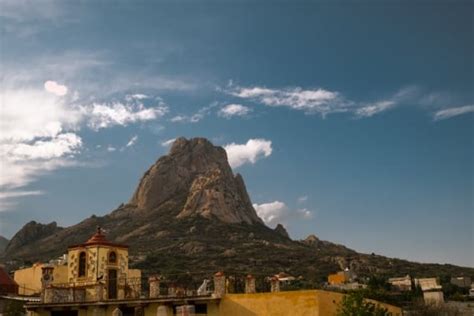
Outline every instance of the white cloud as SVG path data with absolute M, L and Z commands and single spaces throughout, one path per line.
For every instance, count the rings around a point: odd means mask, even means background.
M 59 84 L 55 81 L 53 81 L 49 80 L 44 83 L 44 87 L 46 91 L 54 94 L 58 96 L 63 96 L 67 94 L 68 90 L 68 88 L 64 85 Z
M 177 138 L 173 138 L 168 140 L 167 140 L 161 143 L 161 146 L 166 147 L 168 147 L 173 144 L 176 139 Z
M 141 100 L 148 99 L 149 97 L 148 95 L 142 94 L 133 94 L 131 95 L 127 95 L 126 98 L 128 101 L 134 100 L 132 99 Z
M 300 204 L 304 203 L 308 200 L 308 196 L 305 195 L 303 196 L 298 197 L 297 202 Z
M 78 126 L 83 116 L 81 112 L 76 108 L 67 105 L 65 100 L 47 92 L 40 90 L 21 88 L 8 88 L 4 89 L 0 89 L 0 93 L 2 100 L 0 107 L 1 112 L 0 119 L 0 142 L 13 141 L 31 141 L 37 138 L 50 137 L 54 137 L 65 130 L 75 130 Z
M 113 103 L 94 103 L 88 106 L 82 107 L 83 114 L 87 117 L 89 127 L 96 130 L 118 125 L 125 126 L 132 123 L 154 120 L 163 116 L 167 113 L 168 107 L 162 103 L 155 107 L 146 108 L 142 103 L 126 103 L 117 102 Z
M 113 126 L 120 126 L 152 120 L 162 116 L 167 112 L 167 107 L 160 99 L 156 99 L 159 103 L 154 107 L 145 107 L 141 102 L 141 97 L 135 98 L 129 102 L 78 104 L 73 94 L 65 94 L 62 86 L 56 83 L 34 88 L 17 78 L 8 77 L 4 84 L 0 88 L 1 101 L 0 106 L 0 159 L 1 163 L 0 180 L 3 194 L 13 194 L 15 188 L 24 187 L 43 175 L 58 169 L 81 165 L 76 159 L 81 153 L 83 145 L 79 132 L 86 126 L 96 130 Z M 129 146 L 137 141 L 137 137 L 130 139 Z M 9 199 L 16 199 L 13 195 Z
M 110 144 L 107 148 L 107 151 L 112 152 L 116 151 L 117 149 L 111 145 Z
M 133 136 L 131 139 L 130 139 L 126 145 L 126 147 L 130 147 L 134 145 L 137 141 L 138 139 L 138 135 Z
M 249 139 L 246 144 L 240 144 L 232 143 L 224 146 L 225 151 L 226 150 L 229 162 L 232 168 L 237 168 L 242 165 L 246 163 L 250 163 L 254 164 L 258 160 L 264 157 L 270 156 L 272 152 L 272 142 L 268 140 L 262 139 Z
M 40 195 L 44 194 L 44 192 L 37 190 L 33 191 L 14 191 L 0 192 L 0 212 L 11 209 L 13 207 L 17 204 L 17 200 L 16 199 L 27 196 L 31 196 Z
M 324 116 L 331 113 L 343 112 L 347 112 L 352 105 L 352 103 L 344 99 L 338 92 L 326 90 L 321 88 L 315 89 L 303 89 L 299 87 L 294 88 L 276 89 L 271 89 L 257 86 L 255 87 L 232 87 L 227 92 L 232 95 L 240 98 L 253 100 L 268 106 L 277 107 L 288 107 L 297 110 L 301 110 L 307 113 L 318 113 Z
M 474 112 L 474 105 L 465 105 L 467 106 L 456 107 L 440 110 L 434 113 L 434 119 L 435 121 L 447 119 L 468 113 Z
M 308 220 L 313 218 L 313 212 L 306 208 L 292 210 L 283 202 L 277 200 L 275 201 L 266 203 L 258 204 L 254 203 L 253 206 L 256 211 L 258 216 L 263 220 L 265 224 L 269 226 L 273 226 L 279 223 L 283 223 L 287 222 L 291 220 Z
M 266 225 L 271 226 L 278 223 L 283 219 L 288 216 L 289 210 L 285 203 L 278 201 L 266 203 L 260 204 L 253 204 L 258 216 L 263 220 Z
M 359 108 L 355 111 L 356 116 L 359 117 L 370 117 L 376 114 L 384 111 L 394 107 L 397 103 L 395 101 L 391 101 L 385 100 L 386 101 L 381 101 L 369 104 Z
M 38 176 L 56 169 L 76 164 L 71 157 L 80 151 L 82 144 L 82 139 L 74 132 L 78 129 L 83 116 L 78 109 L 67 104 L 65 98 L 49 93 L 43 89 L 36 89 L 13 86 L 6 84 L 1 87 L 0 92 L 2 99 L 0 106 L 0 160 L 2 164 L 0 175 L 0 184 L 6 195 L 11 189 L 24 186 L 35 180 Z
M 301 209 L 297 209 L 296 213 L 300 215 L 303 219 L 309 219 L 313 218 L 313 213 L 309 210 L 307 208 L 303 208 Z
M 249 107 L 238 104 L 228 104 L 220 109 L 218 112 L 218 115 L 226 118 L 230 118 L 236 116 L 244 116 L 251 112 L 251 110 Z
M 48 160 L 37 160 L 11 161 L 4 158 L 6 157 L 0 157 L 2 161 L 2 168 L 0 174 L 0 185 L 2 188 L 3 192 L 9 192 L 15 188 L 23 187 L 36 180 L 40 176 L 61 168 L 73 167 L 78 165 L 78 162 L 73 159 L 67 158 L 68 157 L 55 158 Z
M 224 91 L 233 96 L 254 101 L 272 107 L 286 107 L 297 110 L 301 110 L 308 114 L 317 113 L 324 117 L 333 113 L 348 113 L 353 114 L 358 118 L 366 118 L 401 105 L 409 101 L 420 103 L 420 90 L 415 86 L 408 86 L 401 89 L 394 94 L 384 99 L 372 102 L 361 102 L 347 99 L 342 93 L 321 88 L 313 89 L 304 89 L 299 87 L 276 89 L 272 89 L 264 87 L 243 87 L 235 86 L 231 82 Z
M 63 133 L 47 140 L 38 140 L 30 144 L 28 143 L 8 143 L 0 144 L 0 156 L 4 160 L 15 162 L 16 161 L 23 161 L 41 159 L 50 159 L 57 158 L 76 153 L 82 145 L 82 141 L 80 137 L 73 133 Z
M 371 117 L 377 114 L 391 109 L 401 105 L 405 102 L 410 101 L 420 102 L 417 97 L 419 94 L 419 89 L 415 86 L 409 86 L 401 89 L 386 99 L 370 103 L 364 104 L 359 104 L 354 110 L 356 117 L 361 118 L 366 118 Z
M 200 109 L 195 113 L 191 115 L 177 115 L 170 119 L 171 122 L 178 123 L 196 123 L 202 120 L 206 116 L 210 113 L 211 109 L 217 105 L 217 104 L 213 103 L 213 104 L 203 107 Z

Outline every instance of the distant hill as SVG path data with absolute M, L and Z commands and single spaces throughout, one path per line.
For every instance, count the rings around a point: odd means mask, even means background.
M 291 240 L 283 226 L 279 225 L 274 229 L 266 226 L 253 208 L 242 177 L 238 174 L 234 174 L 228 163 L 224 148 L 213 146 L 208 140 L 201 138 L 188 139 L 180 138 L 175 141 L 168 154 L 162 157 L 146 171 L 130 201 L 102 217 L 93 216 L 71 227 L 62 228 L 53 223 L 47 225 L 31 222 L 25 225 L 11 240 L 3 255 L 2 261 L 15 265 L 49 259 L 66 252 L 67 246 L 83 242 L 91 236 L 99 225 L 105 229 L 108 239 L 130 245 L 130 263 L 149 272 L 165 273 L 200 272 L 210 273 L 222 270 L 228 273 L 271 275 L 282 271 L 315 282 L 324 281 L 328 273 L 349 267 L 362 276 L 376 273 L 391 276 L 400 276 L 408 274 L 415 276 L 454 275 L 469 275 L 474 277 L 474 269 L 441 264 L 422 264 L 376 255 L 361 254 L 344 246 L 321 240 L 312 234 L 304 240 Z

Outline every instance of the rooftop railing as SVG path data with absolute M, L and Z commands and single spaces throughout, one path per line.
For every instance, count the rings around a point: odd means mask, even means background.
M 153 275 L 148 277 L 132 278 L 102 279 L 95 281 L 88 281 L 64 283 L 53 283 L 45 285 L 42 291 L 42 303 L 70 303 L 99 302 L 117 300 L 160 299 L 167 299 L 197 297 L 212 297 L 219 298 L 228 293 L 246 293 L 277 292 L 281 290 L 291 290 L 293 282 L 299 282 L 293 278 L 280 278 L 276 276 L 270 277 L 246 275 L 232 275 L 226 276 L 221 271 L 213 275 L 187 275 L 187 277 L 180 277 Z

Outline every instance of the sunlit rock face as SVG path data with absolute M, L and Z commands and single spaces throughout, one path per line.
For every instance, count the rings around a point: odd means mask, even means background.
M 206 138 L 196 138 L 188 140 L 184 138 L 178 138 L 173 144 L 168 155 L 161 157 L 143 176 L 129 204 L 143 210 L 153 210 L 171 200 L 175 200 L 175 204 L 184 201 L 176 217 L 181 218 L 198 215 L 209 219 L 214 217 L 225 223 L 261 223 L 261 219 L 257 215 L 251 203 L 242 178 L 239 174 L 234 175 L 228 162 L 226 153 L 223 148 L 212 145 Z

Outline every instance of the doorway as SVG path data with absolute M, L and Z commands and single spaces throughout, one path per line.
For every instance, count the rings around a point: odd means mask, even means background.
M 117 286 L 118 282 L 117 277 L 117 270 L 113 269 L 109 269 L 108 272 L 108 279 L 107 277 L 108 282 L 107 291 L 108 295 L 108 299 L 116 299 L 117 297 Z

